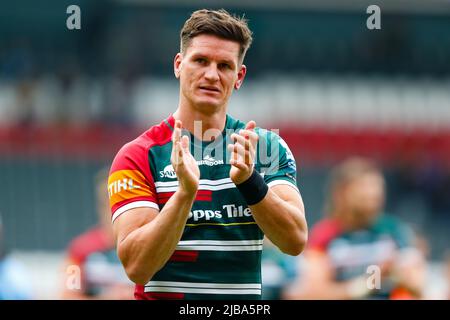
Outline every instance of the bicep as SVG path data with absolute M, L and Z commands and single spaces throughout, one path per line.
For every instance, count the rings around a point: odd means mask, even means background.
M 117 245 L 120 244 L 129 234 L 148 223 L 149 223 L 156 217 L 159 212 L 157 209 L 146 207 L 137 208 L 131 209 L 121 214 L 118 218 L 114 220 L 113 225 L 113 230 Z
M 303 201 L 300 193 L 297 189 L 292 186 L 284 184 L 278 184 L 280 185 L 275 185 L 271 187 L 270 188 L 271 191 L 275 193 L 278 197 L 284 201 L 285 201 L 299 209 L 304 214 L 305 211 Z

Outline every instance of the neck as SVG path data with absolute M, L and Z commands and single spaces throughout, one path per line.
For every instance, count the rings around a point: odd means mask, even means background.
M 214 112 L 206 112 L 193 107 L 190 107 L 180 102 L 178 109 L 174 112 L 173 117 L 177 120 L 182 121 L 183 128 L 187 130 L 199 140 L 210 140 L 215 138 L 221 134 L 225 127 L 226 119 L 226 108 L 221 108 Z

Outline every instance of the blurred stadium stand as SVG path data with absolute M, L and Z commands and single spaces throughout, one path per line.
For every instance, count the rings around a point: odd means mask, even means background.
M 244 120 L 254 119 L 261 126 L 278 129 L 293 151 L 299 164 L 299 183 L 306 205 L 309 224 L 313 225 L 322 215 L 325 181 L 330 165 L 350 155 L 367 155 L 383 164 L 388 180 L 388 211 L 404 218 L 425 234 L 432 247 L 432 259 L 440 259 L 449 242 L 450 206 L 450 4 L 445 1 L 392 1 L 382 7 L 382 30 L 370 31 L 366 29 L 366 1 L 299 1 L 297 5 L 289 1 L 231 1 L 225 8 L 232 12 L 245 14 L 254 33 L 254 43 L 247 56 L 248 78 L 243 87 L 232 99 L 229 112 Z M 98 168 L 109 164 L 120 146 L 176 109 L 178 84 L 172 75 L 172 60 L 178 49 L 178 31 L 190 13 L 204 3 L 196 0 L 180 6 L 176 1 L 123 0 L 119 1 L 40 1 L 38 6 L 32 1 L 18 0 L 0 4 L 0 211 L 4 221 L 7 247 L 14 251 L 61 252 L 72 238 L 96 221 L 93 185 L 93 177 Z M 77 3 L 82 9 L 82 31 L 70 31 L 65 28 L 66 7 Z M 223 7 L 221 2 L 213 1 L 211 7 Z

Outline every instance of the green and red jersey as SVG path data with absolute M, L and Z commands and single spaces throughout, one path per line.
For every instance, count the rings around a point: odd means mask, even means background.
M 119 285 L 127 285 L 132 286 L 132 282 L 127 277 L 119 259 L 118 259 L 114 245 L 109 239 L 109 235 L 98 225 L 72 240 L 68 248 L 68 259 L 71 264 L 76 265 L 80 268 L 80 272 L 82 284 L 82 291 L 85 295 L 94 296 L 102 295 L 113 287 Z
M 261 253 L 263 246 L 263 233 L 254 220 L 250 209 L 229 176 L 230 167 L 227 146 L 231 142 L 229 137 L 232 133 L 245 128 L 245 124 L 227 115 L 225 127 L 221 135 L 211 142 L 201 141 L 190 135 L 191 143 L 191 152 L 199 165 L 200 173 L 199 189 L 192 207 L 182 236 L 172 256 L 163 268 L 145 285 L 136 285 L 135 298 L 141 299 L 261 299 Z M 131 208 L 146 207 L 162 210 L 165 204 L 178 188 L 178 181 L 170 160 L 172 147 L 171 140 L 175 119 L 171 116 L 157 125 L 152 127 L 136 139 L 123 146 L 114 159 L 110 173 L 108 188 L 113 221 Z M 259 137 L 255 170 L 261 174 L 269 187 L 280 184 L 290 185 L 298 191 L 296 183 L 296 167 L 295 160 L 287 145 L 276 133 L 262 129 L 256 128 Z
M 370 275 L 368 271 L 370 266 L 380 266 L 389 261 L 393 261 L 398 255 L 400 251 L 413 249 L 413 232 L 408 226 L 392 216 L 382 214 L 378 217 L 372 225 L 356 230 L 345 230 L 339 220 L 332 218 L 326 218 L 318 222 L 311 230 L 308 243 L 308 249 L 322 252 L 328 256 L 331 266 L 334 271 L 334 279 L 339 282 L 349 280 L 362 275 Z M 380 289 L 374 289 L 369 298 L 388 298 L 396 287 L 389 278 L 383 279 Z

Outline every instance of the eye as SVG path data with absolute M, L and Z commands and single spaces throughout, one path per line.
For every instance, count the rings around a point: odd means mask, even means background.
M 219 66 L 220 69 L 231 69 L 231 65 L 227 63 L 220 63 Z
M 196 58 L 194 61 L 197 63 L 201 64 L 205 64 L 206 63 L 206 59 L 202 58 Z

